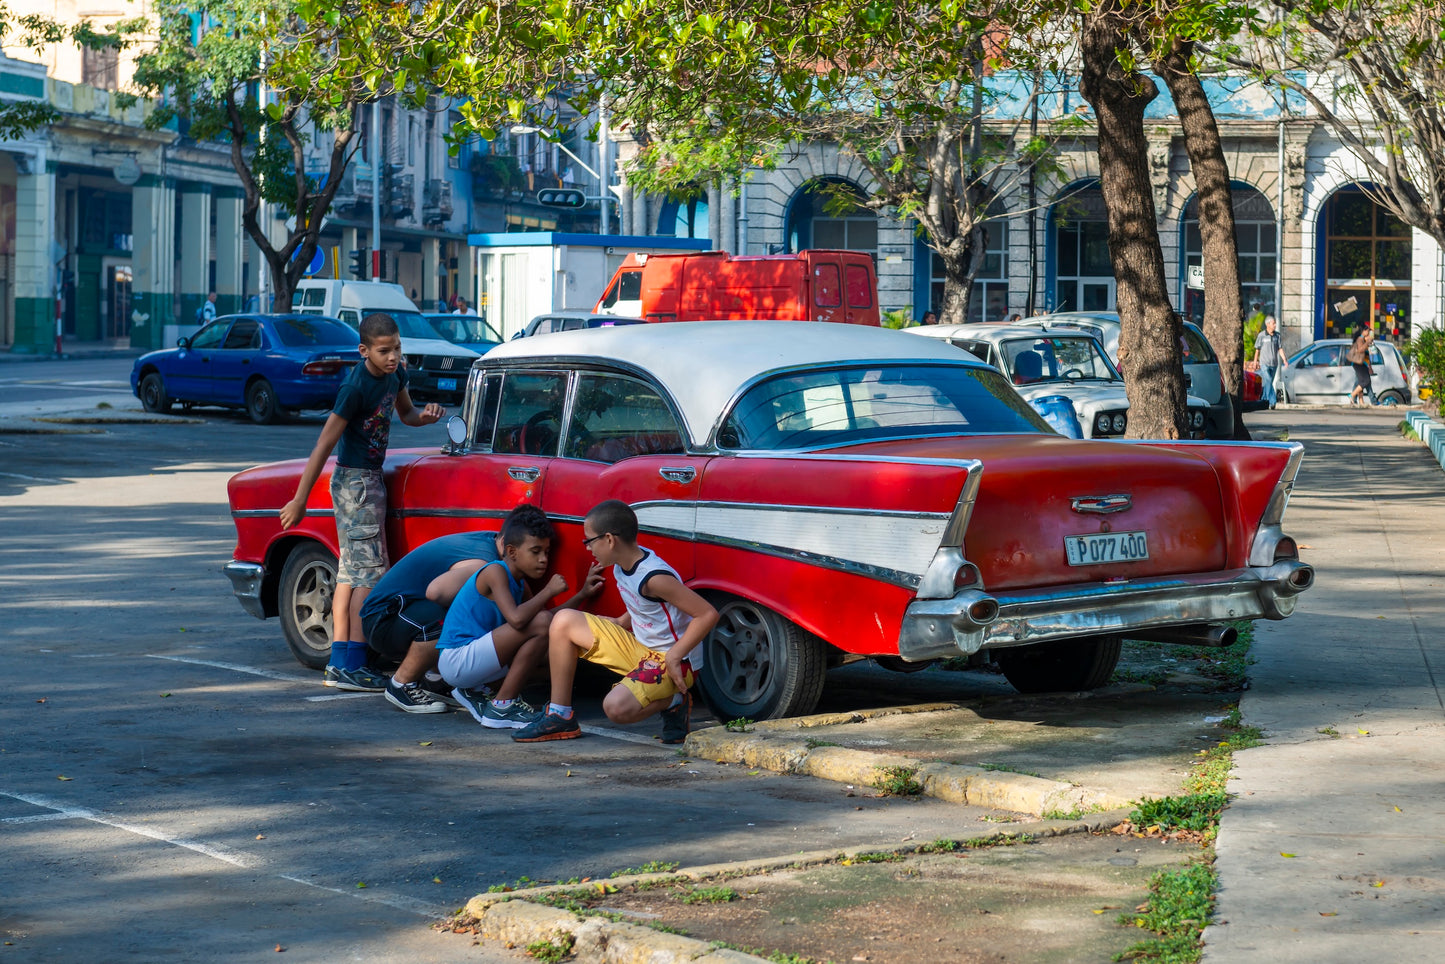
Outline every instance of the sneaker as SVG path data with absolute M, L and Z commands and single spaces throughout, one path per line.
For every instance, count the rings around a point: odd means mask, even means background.
M 484 686 L 479 688 L 470 689 L 456 688 L 452 689 L 452 696 L 459 702 L 460 706 L 468 711 L 478 723 L 485 725 L 484 714 L 494 693 L 488 688 Z
M 505 708 L 498 708 L 489 700 L 484 707 L 481 722 L 483 727 L 521 729 L 537 721 L 542 715 L 541 711 L 535 709 L 518 697 Z
M 397 683 L 393 680 L 388 682 L 385 692 L 385 699 L 398 708 L 409 713 L 430 714 L 448 712 L 448 706 L 436 700 L 417 682 Z
M 663 726 L 661 740 L 663 744 L 675 745 L 684 743 L 690 731 L 690 714 L 692 699 L 690 692 L 684 692 L 682 702 L 661 712 Z
M 551 713 L 547 713 L 513 734 L 512 739 L 517 742 L 539 742 L 579 738 L 582 734 L 575 717 L 565 718 Z
M 439 678 L 435 680 L 425 677 L 417 681 L 421 687 L 433 700 L 458 709 L 464 708 L 462 703 L 453 694 L 451 686 Z
M 327 665 L 323 680 L 323 685 L 353 692 L 382 692 L 386 690 L 388 679 L 373 673 L 365 667 L 355 670 L 347 670 Z

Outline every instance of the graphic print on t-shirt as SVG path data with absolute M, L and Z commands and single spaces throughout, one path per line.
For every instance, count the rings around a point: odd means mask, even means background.
M 376 409 L 363 420 L 361 427 L 362 435 L 367 439 L 367 455 L 369 460 L 379 463 L 385 458 L 389 440 L 389 431 L 392 414 L 397 393 L 393 390 L 386 393 L 381 399 Z

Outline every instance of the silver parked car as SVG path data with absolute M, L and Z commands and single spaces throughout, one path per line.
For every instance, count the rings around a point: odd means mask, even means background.
M 1291 403 L 1346 404 L 1355 383 L 1354 371 L 1344 356 L 1353 342 L 1349 339 L 1325 339 L 1314 342 L 1290 356 L 1282 370 L 1283 400 Z M 1379 405 L 1407 404 L 1413 399 L 1407 367 L 1397 347 L 1387 342 L 1377 342 L 1371 347 L 1370 358 L 1372 387 Z
M 1202 330 L 1191 322 L 1185 321 L 1183 325 L 1183 360 L 1187 391 L 1192 395 L 1205 400 L 1209 405 L 1205 437 L 1213 439 L 1233 438 L 1234 420 L 1232 401 L 1224 391 L 1218 359 Z M 1118 364 L 1120 322 L 1117 312 L 1080 312 L 1060 312 L 1018 321 L 1018 325 L 1053 328 L 1068 327 L 1086 331 L 1099 340 L 1112 362 Z

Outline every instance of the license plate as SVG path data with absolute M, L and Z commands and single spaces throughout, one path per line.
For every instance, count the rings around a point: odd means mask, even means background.
M 1091 565 L 1143 560 L 1149 558 L 1146 533 L 1142 531 L 1131 531 L 1065 536 L 1064 541 L 1068 563 L 1072 566 Z
M 457 379 L 453 378 L 439 378 L 437 381 L 437 391 L 455 391 L 457 388 Z

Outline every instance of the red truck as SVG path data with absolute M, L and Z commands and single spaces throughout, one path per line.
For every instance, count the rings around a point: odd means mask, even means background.
M 649 322 L 717 320 L 806 320 L 880 326 L 876 273 L 871 255 L 861 251 L 815 249 L 792 254 L 736 257 L 725 252 L 629 255 L 610 281 L 594 312 L 640 317 Z

